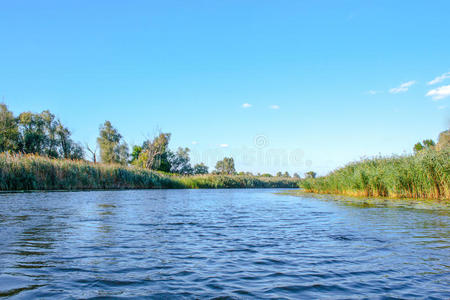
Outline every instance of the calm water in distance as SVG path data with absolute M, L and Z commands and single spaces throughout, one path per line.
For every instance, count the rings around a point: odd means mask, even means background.
M 275 195 L 275 190 L 141 190 L 137 191 L 120 191 L 7 194 L 0 195 L 0 298 L 25 299 L 42 298 L 46 299 L 131 298 L 172 299 L 250 299 L 373 298 L 377 299 L 402 298 L 450 299 L 450 217 L 448 212 L 401 208 L 359 207 L 317 199 Z

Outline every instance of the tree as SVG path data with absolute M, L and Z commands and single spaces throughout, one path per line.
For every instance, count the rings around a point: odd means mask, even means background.
M 84 156 L 84 151 L 82 146 L 74 142 L 71 138 L 71 133 L 69 129 L 63 126 L 61 122 L 58 120 L 54 130 L 54 141 L 52 141 L 52 151 L 55 151 L 56 155 L 55 157 L 59 157 L 67 159 L 82 159 Z
M 40 154 L 44 154 L 45 145 L 46 143 L 47 137 L 44 130 L 44 121 L 39 114 L 34 114 L 30 112 L 25 112 L 20 114 L 18 119 L 19 125 L 20 137 L 19 146 L 20 150 L 26 153 Z
M 140 146 L 135 145 L 132 149 L 131 158 L 130 163 L 133 164 L 137 163 L 138 160 L 143 148 Z
M 215 172 L 219 174 L 226 174 L 231 175 L 236 173 L 234 159 L 232 158 L 225 158 L 221 161 L 218 161 L 215 167 Z
M 425 139 L 427 140 L 423 140 L 421 144 L 420 142 L 416 144 L 415 145 L 413 149 L 416 154 L 425 149 L 433 149 L 436 145 L 434 141 L 430 139 Z
M 14 151 L 18 150 L 19 144 L 19 132 L 18 123 L 12 112 L 8 110 L 7 106 L 0 103 L 0 152 L 9 151 Z
M 437 150 L 441 150 L 450 147 L 450 130 L 448 130 L 443 132 L 442 132 L 439 137 L 439 141 L 436 147 Z
M 282 172 L 277 172 L 276 177 L 282 177 L 283 176 Z
M 289 172 L 285 171 L 287 172 L 285 172 L 283 177 L 291 178 L 290 177 L 290 176 Z
M 171 167 L 169 172 L 173 173 L 185 175 L 192 175 L 194 171 L 190 163 L 190 159 L 189 154 L 190 150 L 189 148 L 185 148 L 179 147 L 176 153 L 169 152 L 169 162 Z
M 199 163 L 201 164 L 196 164 L 193 169 L 193 173 L 197 175 L 202 175 L 207 174 L 209 173 L 208 168 L 204 163 Z
M 415 144 L 414 149 L 413 147 L 414 153 L 418 154 L 416 153 L 418 153 L 424 149 L 424 145 L 423 147 L 422 143 L 418 142 L 420 143 Z
M 294 178 L 299 179 L 300 179 L 300 175 L 298 173 L 294 173 L 293 176 Z
M 152 140 L 148 140 L 144 142 L 136 164 L 141 167 L 149 169 L 162 171 L 166 172 L 170 172 L 170 163 L 168 157 L 168 145 L 170 140 L 171 134 L 169 133 L 161 133 Z
M 110 121 L 106 121 L 100 128 L 99 138 L 98 136 L 97 141 L 100 148 L 100 158 L 103 163 L 115 163 L 126 164 L 128 159 L 128 147 L 126 143 L 122 141 L 122 137 L 118 131 L 112 125 Z
M 317 174 L 315 172 L 311 171 L 310 171 L 306 173 L 305 174 L 305 178 L 316 178 Z
M 44 149 L 42 149 L 43 154 L 50 157 L 57 158 L 59 157 L 58 149 L 57 132 L 57 127 L 63 127 L 60 121 L 55 121 L 55 116 L 49 110 L 45 110 L 37 117 L 40 118 L 43 124 L 43 130 L 46 137 L 45 140 Z M 70 132 L 67 128 L 67 137 L 70 137 Z M 64 158 L 69 158 L 65 155 L 63 155 Z M 68 149 L 66 148 L 64 151 Z

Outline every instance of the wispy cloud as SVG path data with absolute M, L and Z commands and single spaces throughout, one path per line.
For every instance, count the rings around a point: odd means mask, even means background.
M 272 105 L 268 107 L 271 109 L 276 110 L 280 109 L 280 106 L 278 105 Z
M 432 97 L 433 100 L 437 101 L 445 98 L 450 96 L 450 85 L 446 85 L 448 86 L 442 86 L 435 89 L 430 90 L 425 96 Z
M 220 144 L 219 147 L 224 148 L 228 148 L 229 146 L 229 144 Z
M 370 90 L 366 93 L 370 95 L 375 95 L 381 93 L 380 91 Z
M 393 94 L 404 93 L 402 92 L 407 92 L 411 86 L 412 86 L 417 82 L 413 80 L 414 81 L 409 81 L 402 84 L 398 87 L 390 89 L 389 92 Z
M 450 78 L 450 72 L 446 72 L 448 73 L 445 73 L 439 76 L 432 80 L 433 81 L 428 82 L 428 85 L 433 85 L 441 82 L 445 80 L 446 79 Z
M 442 105 L 437 107 L 439 108 L 437 109 L 442 110 L 447 108 L 447 105 Z
M 199 143 L 196 141 L 192 141 L 193 146 L 194 145 L 197 145 Z
M 252 105 L 248 103 L 245 103 L 241 106 L 244 108 L 248 108 L 252 107 Z

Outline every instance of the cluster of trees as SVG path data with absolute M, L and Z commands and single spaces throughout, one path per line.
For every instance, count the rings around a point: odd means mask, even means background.
M 171 135 L 170 133 L 161 133 L 154 138 L 145 140 L 141 145 L 137 145 L 132 148 L 131 155 L 129 152 L 129 148 L 119 132 L 113 127 L 108 120 L 101 126 L 97 143 L 100 149 L 100 158 L 103 163 L 116 163 L 125 165 L 129 164 L 147 169 L 183 175 L 200 175 L 209 173 L 208 167 L 202 163 L 192 166 L 190 159 L 190 148 L 179 147 L 176 151 L 169 150 L 169 146 Z M 236 174 L 235 167 L 233 158 L 226 158 L 217 162 L 216 169 L 213 174 Z M 90 151 L 95 158 L 94 151 Z
M 81 159 L 84 157 L 83 147 L 71 139 L 71 131 L 60 122 L 50 111 L 46 110 L 40 113 L 24 112 L 17 117 L 9 110 L 5 104 L 0 104 L 0 152 L 22 153 L 43 155 L 54 158 Z
M 40 113 L 24 112 L 16 117 L 4 104 L 0 104 L 0 152 L 35 154 L 54 158 L 75 159 L 85 159 L 85 149 L 78 143 L 73 141 L 71 137 L 71 131 L 58 120 L 50 111 L 46 110 Z M 134 146 L 130 152 L 129 148 L 123 137 L 110 121 L 106 121 L 100 126 L 96 149 L 91 149 L 87 144 L 86 149 L 92 156 L 93 163 L 97 163 L 97 150 L 99 148 L 100 162 L 108 164 L 132 165 L 147 169 L 183 175 L 205 174 L 209 173 L 208 167 L 202 163 L 192 166 L 190 159 L 190 149 L 181 147 L 174 151 L 169 149 L 171 133 L 161 133 L 152 139 L 145 140 L 142 145 Z M 217 162 L 213 174 L 223 174 L 232 175 L 237 174 L 234 159 L 227 157 Z M 289 173 L 278 172 L 277 177 L 291 178 Z M 258 176 L 273 177 L 269 173 Z M 240 175 L 252 175 L 254 174 L 241 172 Z M 301 178 L 296 172 L 293 178 Z

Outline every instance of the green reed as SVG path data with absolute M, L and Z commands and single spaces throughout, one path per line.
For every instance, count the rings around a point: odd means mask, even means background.
M 109 164 L 96 164 L 80 160 L 71 160 L 55 159 L 34 155 L 28 155 L 1 153 L 0 158 L 0 191 L 9 191 L 50 190 L 75 190 L 98 189 L 138 189 L 171 188 L 298 188 L 298 180 L 286 178 L 266 178 L 251 176 L 202 175 L 194 176 L 178 176 L 156 172 L 140 168 Z
M 422 151 L 415 155 L 387 157 L 376 157 L 349 164 L 342 168 L 338 169 L 326 176 L 314 179 L 305 179 L 299 185 L 308 192 L 332 194 L 341 194 L 355 196 L 365 196 L 403 198 L 407 198 L 450 199 L 450 151 L 448 148 L 440 151 L 431 149 Z

